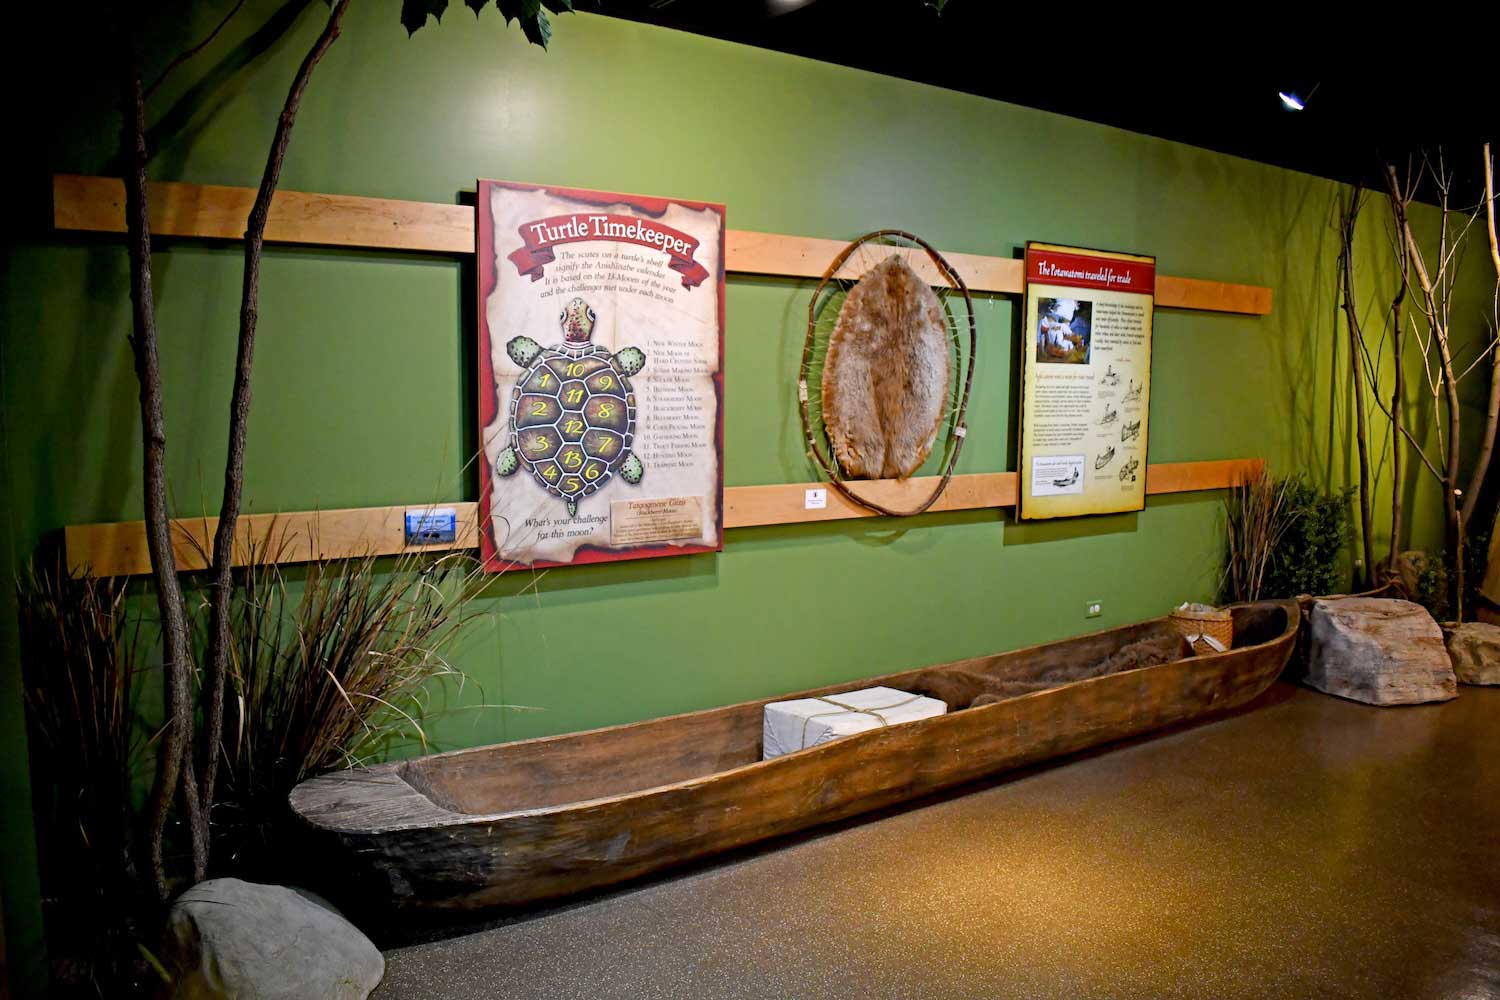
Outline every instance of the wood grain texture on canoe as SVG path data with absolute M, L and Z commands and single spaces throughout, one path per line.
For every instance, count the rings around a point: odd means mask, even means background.
M 317 777 L 295 788 L 290 804 L 307 829 L 320 868 L 373 902 L 400 910 L 466 910 L 529 904 L 611 885 L 739 847 L 925 796 L 991 775 L 1241 706 L 1263 692 L 1281 671 L 1294 647 L 1300 615 L 1295 601 L 1236 606 L 1236 647 L 1219 653 L 1077 681 L 985 706 L 851 736 L 769 761 L 759 760 L 763 707 L 768 701 L 822 695 L 879 685 L 906 690 L 918 688 L 931 667 L 721 708 L 602 729 L 459 751 Z M 947 664 L 1006 678 L 1041 678 L 1068 665 L 1102 660 L 1127 644 L 1171 630 L 1165 618 L 1041 646 Z

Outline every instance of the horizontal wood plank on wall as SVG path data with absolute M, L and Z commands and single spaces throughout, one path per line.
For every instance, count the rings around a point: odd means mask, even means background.
M 371 555 L 393 555 L 418 551 L 438 551 L 477 547 L 476 521 L 477 505 L 473 501 L 430 505 L 392 506 L 289 513 L 241 515 L 237 525 L 233 564 L 246 565 L 254 552 L 275 553 L 262 561 L 293 563 Z M 151 572 L 143 521 L 68 526 L 63 534 L 68 564 L 74 575 L 125 576 Z M 172 522 L 173 543 L 178 567 L 187 571 L 207 568 L 218 517 L 180 518 Z M 456 542 L 409 547 L 405 542 L 405 512 L 437 508 L 456 510 Z
M 475 252 L 474 211 L 473 207 L 350 196 L 314 194 L 281 190 L 275 193 L 267 223 L 267 242 L 374 249 L 470 254 Z M 150 223 L 153 235 L 230 240 L 242 240 L 255 189 L 155 181 L 149 185 Z M 54 175 L 54 227 L 61 230 L 125 233 L 124 183 L 116 178 L 71 175 Z
M 293 563 L 326 559 L 476 548 L 477 505 L 471 501 L 429 505 L 409 505 L 243 516 L 237 529 L 235 565 L 248 563 L 252 551 L 274 552 L 276 562 Z M 727 487 L 724 492 L 724 522 L 727 529 L 879 516 L 848 501 L 823 482 Z M 66 560 L 74 573 L 116 577 L 150 572 L 143 521 L 71 526 L 65 529 Z M 1216 489 L 1235 485 L 1263 469 L 1263 460 L 1256 458 L 1151 465 L 1147 473 L 1148 495 Z M 946 511 L 1007 507 L 1017 503 L 1016 473 L 981 473 L 956 476 L 931 510 Z M 406 546 L 403 521 L 407 511 L 454 507 L 457 514 L 456 542 L 422 546 Z M 184 518 L 173 522 L 174 543 L 179 569 L 204 569 L 217 518 Z M 934 479 L 923 477 L 900 482 L 889 480 L 851 483 L 860 494 L 887 504 L 902 504 L 927 495 Z M 827 508 L 806 510 L 806 492 L 810 489 L 826 489 Z
M 276 243 L 452 254 L 475 253 L 475 210 L 468 206 L 282 190 L 274 195 L 266 232 L 268 242 Z M 157 235 L 208 239 L 241 240 L 255 189 L 155 181 L 149 185 L 151 229 Z M 726 269 L 733 273 L 817 279 L 846 244 L 837 240 L 737 230 L 726 232 Z M 53 223 L 57 230 L 125 233 L 123 182 L 116 178 L 60 174 L 53 177 Z M 1157 280 L 1157 306 L 1257 315 L 1271 313 L 1271 288 L 1161 275 Z M 943 253 L 973 292 L 1019 294 L 1023 287 L 1023 263 L 1016 259 L 959 253 Z M 886 250 L 873 247 L 852 257 L 839 276 L 858 277 Z M 931 282 L 939 280 L 926 254 L 911 250 L 911 261 Z
M 850 501 L 826 483 L 802 483 L 725 488 L 725 527 L 743 527 L 836 520 L 873 516 L 869 510 Z M 943 493 L 929 510 L 936 512 L 1010 506 L 1016 503 L 1016 477 L 1014 473 L 984 473 L 954 476 Z M 905 480 L 881 480 L 850 482 L 849 487 L 857 495 L 892 508 L 910 507 L 924 500 L 935 486 L 935 477 L 918 477 Z M 821 488 L 825 493 L 826 508 L 806 510 L 807 491 Z

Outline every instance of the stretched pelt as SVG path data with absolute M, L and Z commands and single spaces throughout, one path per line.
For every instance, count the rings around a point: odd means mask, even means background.
M 952 366 L 952 352 L 942 307 L 936 295 L 899 255 L 893 255 L 867 272 L 848 294 L 830 338 L 822 380 L 822 416 L 835 458 L 848 478 L 907 478 L 929 457 L 947 406 Z
M 943 701 L 951 712 L 970 707 L 978 707 L 1038 691 L 1049 690 L 1071 682 L 1172 662 L 1193 656 L 1193 650 L 1182 635 L 1171 632 L 1145 638 L 1125 645 L 1107 657 L 1097 662 L 1070 662 L 1050 669 L 1040 676 L 1020 678 L 995 676 L 980 670 L 948 667 L 930 671 L 911 687 L 914 692 Z

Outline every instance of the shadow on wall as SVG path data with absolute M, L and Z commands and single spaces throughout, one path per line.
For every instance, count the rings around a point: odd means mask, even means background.
M 562 573 L 548 569 L 516 568 L 490 577 L 479 595 L 485 598 L 507 598 L 532 594 L 539 598 L 543 594 L 564 594 L 576 591 L 588 591 L 611 586 L 636 587 L 647 583 L 654 584 L 653 591 L 672 593 L 715 588 L 719 579 L 718 553 L 701 553 L 667 558 L 637 559 L 604 564 L 585 564 L 566 567 Z
M 1342 311 L 1342 292 L 1338 263 L 1341 246 L 1336 221 L 1350 188 L 1317 178 L 1290 174 L 1296 183 L 1274 184 L 1268 180 L 1248 203 L 1257 206 L 1263 217 L 1258 227 L 1282 246 L 1266 247 L 1262 260 L 1275 262 L 1275 270 L 1265 277 L 1276 290 L 1276 314 L 1315 317 L 1313 325 L 1297 330 L 1277 323 L 1266 347 L 1283 387 L 1287 417 L 1285 452 L 1268 449 L 1273 475 L 1297 468 L 1310 472 L 1314 485 L 1326 490 L 1359 483 L 1356 425 L 1349 340 Z M 1381 347 L 1367 338 L 1388 335 L 1390 300 L 1397 278 L 1386 243 L 1389 218 L 1383 197 L 1368 193 L 1356 243 L 1355 284 L 1369 349 L 1378 352 Z M 1378 554 L 1389 546 L 1392 443 L 1384 416 L 1371 399 L 1369 409 L 1374 548 Z M 1408 531 L 1421 526 L 1426 508 L 1418 509 L 1420 479 L 1427 474 L 1409 449 L 1401 488 Z M 1432 408 L 1414 404 L 1407 409 L 1407 423 L 1418 441 L 1435 440 Z M 1424 387 L 1422 369 L 1408 357 L 1405 373 L 1408 401 L 1418 401 Z M 1380 397 L 1388 403 L 1392 383 L 1389 363 L 1381 367 Z M 1317 217 L 1326 222 L 1311 233 L 1297 231 L 1296 218 Z M 1358 546 L 1357 527 L 1348 547 L 1352 559 Z
M 312 0 L 288 0 L 247 37 L 197 77 L 197 81 L 178 96 L 169 108 L 148 128 L 147 143 L 151 150 L 174 150 L 159 163 L 154 160 L 155 176 L 177 177 L 190 154 L 193 141 L 213 118 L 243 92 L 246 74 L 255 62 L 265 56 L 283 40 L 304 10 L 312 5 Z
M 1134 511 L 1112 514 L 1057 518 L 1022 522 L 1008 518 L 1005 524 L 1004 542 L 1006 546 L 1040 544 L 1118 534 L 1131 534 L 1137 532 L 1139 513 Z

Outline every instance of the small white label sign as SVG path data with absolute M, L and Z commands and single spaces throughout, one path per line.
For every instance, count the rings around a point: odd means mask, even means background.
M 805 509 L 809 510 L 824 509 L 827 507 L 827 491 L 823 488 L 816 488 L 805 490 Z

